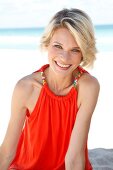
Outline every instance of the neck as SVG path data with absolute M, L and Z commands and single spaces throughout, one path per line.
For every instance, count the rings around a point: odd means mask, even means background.
M 64 92 L 65 91 L 69 91 L 70 89 L 73 85 L 74 78 L 73 75 L 65 76 L 60 75 L 62 76 L 60 76 L 56 74 L 50 69 L 48 68 L 46 71 L 46 76 L 47 74 L 46 79 L 46 80 L 51 90 L 55 92 L 56 94 L 60 94 Z

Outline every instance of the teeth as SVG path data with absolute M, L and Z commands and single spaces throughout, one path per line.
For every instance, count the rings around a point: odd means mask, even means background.
M 60 67 L 67 68 L 71 65 L 63 65 L 58 62 L 57 63 Z

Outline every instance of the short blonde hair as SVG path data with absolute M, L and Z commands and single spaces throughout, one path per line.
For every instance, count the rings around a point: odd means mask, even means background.
M 93 63 L 95 59 L 95 55 L 97 51 L 96 48 L 95 44 L 94 29 L 92 22 L 89 16 L 83 11 L 79 9 L 76 9 L 73 8 L 69 9 L 64 9 L 56 13 L 50 21 L 47 27 L 46 28 L 44 33 L 41 39 L 41 46 L 42 48 L 46 48 L 49 44 L 52 37 L 56 29 L 63 27 L 67 28 L 73 36 L 81 50 L 83 59 L 81 63 L 82 66 L 91 66 Z

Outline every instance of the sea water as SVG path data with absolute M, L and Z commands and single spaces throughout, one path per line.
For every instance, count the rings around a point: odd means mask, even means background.
M 95 26 L 95 33 L 97 45 L 97 48 L 99 52 L 113 52 L 113 25 L 99 25 Z
M 43 33 L 44 29 L 44 27 L 40 27 L 42 28 L 17 28 L 7 29 L 0 29 L 0 49 L 34 49 L 34 50 L 38 48 L 40 44 L 40 38 Z M 113 25 L 97 25 L 93 28 L 95 28 L 95 34 L 97 46 L 98 52 L 113 52 Z

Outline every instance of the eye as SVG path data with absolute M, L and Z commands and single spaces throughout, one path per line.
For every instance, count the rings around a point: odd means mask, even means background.
M 75 53 L 80 52 L 80 50 L 76 48 L 72 49 L 71 51 Z
M 52 45 L 56 48 L 61 49 L 62 49 L 62 46 L 57 44 Z

